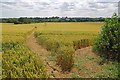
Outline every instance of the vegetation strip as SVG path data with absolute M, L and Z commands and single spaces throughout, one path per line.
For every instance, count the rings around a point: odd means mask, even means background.
M 45 64 L 45 68 L 48 68 L 49 71 L 48 72 L 50 72 L 50 73 L 48 73 L 48 77 L 49 75 L 53 74 L 54 71 L 57 71 L 60 72 L 61 71 L 55 68 L 54 66 L 50 65 L 50 60 L 47 59 L 47 56 L 49 55 L 49 52 L 47 50 L 44 49 L 39 45 L 36 43 L 36 38 L 35 38 L 33 33 L 29 35 L 29 37 L 27 38 L 27 44 L 28 44 L 28 46 L 31 50 L 37 54 L 42 56 L 39 56 L 42 59 L 42 61 L 44 61 L 44 64 Z M 42 54 L 46 54 L 46 55 L 42 55 Z M 55 73 L 53 77 L 55 77 Z M 46 64 L 48 67 L 46 67 Z M 44 59 L 42 59 L 43 57 Z M 31 42 L 31 41 L 33 41 Z M 49 68 L 51 68 L 49 69 Z M 34 48 L 33 47 L 34 47 Z M 47 69 L 46 70 L 47 70 Z

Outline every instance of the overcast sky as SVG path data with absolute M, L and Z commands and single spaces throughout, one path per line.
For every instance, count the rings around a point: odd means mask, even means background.
M 0 13 L 3 13 L 0 16 L 1 17 L 49 17 L 53 16 L 66 17 L 64 16 L 73 17 L 110 17 L 114 12 L 118 13 L 118 3 L 116 3 L 120 1 L 120 0 L 0 0 Z

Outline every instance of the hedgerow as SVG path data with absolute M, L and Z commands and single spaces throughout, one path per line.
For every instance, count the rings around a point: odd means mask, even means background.
M 100 56 L 102 56 L 106 59 L 113 60 L 117 61 L 115 60 L 119 60 L 119 57 L 118 57 L 120 54 L 120 25 L 118 21 L 118 17 L 116 13 L 114 13 L 111 19 L 106 18 L 103 27 L 102 25 L 101 31 L 96 40 L 93 46 L 93 51 L 94 51 L 100 54 Z

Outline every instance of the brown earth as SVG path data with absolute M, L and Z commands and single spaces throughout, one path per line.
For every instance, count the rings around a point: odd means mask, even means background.
M 36 38 L 35 39 L 33 32 L 29 37 L 28 36 L 26 41 L 28 46 L 31 50 L 32 51 L 37 54 L 38 54 L 40 58 L 43 62 L 48 76 L 51 78 L 69 78 L 71 74 L 72 73 L 62 73 L 62 72 L 59 66 L 56 65 L 55 61 L 50 60 L 49 58 L 50 52 L 45 49 L 37 43 Z
M 80 67 L 83 69 L 79 70 L 79 76 L 86 78 L 89 78 L 96 75 L 97 74 L 102 72 L 102 65 L 99 65 L 100 59 L 100 57 L 94 53 L 92 51 L 92 47 L 90 47 L 92 46 L 88 47 L 77 50 L 75 54 L 77 55 L 75 56 L 78 56 L 81 61 L 82 62 L 80 66 L 82 66 Z
M 97 57 L 99 57 L 94 53 L 92 52 L 92 48 L 90 47 L 85 48 L 77 50 L 75 53 L 75 55 L 81 57 L 81 61 L 83 58 L 83 64 L 82 62 L 81 67 L 85 68 L 80 70 L 79 70 L 75 67 L 70 71 L 72 72 L 69 72 L 63 73 L 60 68 L 60 67 L 56 65 L 55 61 L 49 59 L 50 53 L 49 51 L 48 51 L 40 45 L 38 44 L 35 37 L 34 38 L 34 33 L 33 33 L 28 37 L 27 37 L 26 41 L 28 46 L 31 50 L 32 51 L 37 54 L 38 54 L 40 58 L 43 62 L 48 76 L 50 77 L 48 78 L 71 78 L 71 74 L 72 75 L 75 73 L 77 73 L 80 77 L 85 78 L 91 77 L 91 75 L 90 77 L 91 73 L 97 73 L 102 71 L 100 70 L 102 70 L 100 66 L 97 62 L 96 60 L 90 60 L 86 57 L 91 56 L 95 59 Z

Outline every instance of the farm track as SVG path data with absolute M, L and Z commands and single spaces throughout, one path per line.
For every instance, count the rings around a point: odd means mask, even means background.
M 29 34 L 29 38 L 28 36 L 26 40 L 28 46 L 30 49 L 32 51 L 37 54 L 42 61 L 43 61 L 45 67 L 46 73 L 47 71 L 48 78 L 71 78 L 71 75 L 75 73 L 76 73 L 83 78 L 88 78 L 92 76 L 90 76 L 92 72 L 93 73 L 101 72 L 101 68 L 100 65 L 98 65 L 97 61 L 91 60 L 86 62 L 87 56 L 91 56 L 95 58 L 99 57 L 94 53 L 92 51 L 92 47 L 83 48 L 76 51 L 75 53 L 78 57 L 79 56 L 83 58 L 81 59 L 85 61 L 81 66 L 87 69 L 89 71 L 87 72 L 83 70 L 82 72 L 80 69 L 80 71 L 76 68 L 75 67 L 70 71 L 72 72 L 69 72 L 63 73 L 60 68 L 60 67 L 56 65 L 55 61 L 49 59 L 50 53 L 49 51 L 48 51 L 37 43 L 36 39 L 34 35 L 34 34 L 33 32 L 30 36 Z
M 64 78 L 68 77 L 69 79 L 70 75 L 69 77 L 70 73 L 63 73 L 59 67 L 59 66 L 56 65 L 55 61 L 53 61 L 49 59 L 50 53 L 50 52 L 45 49 L 37 43 L 35 36 L 34 38 L 34 34 L 33 32 L 30 36 L 29 34 L 29 38 L 28 36 L 26 40 L 28 46 L 32 52 L 33 50 L 34 54 L 35 52 L 37 56 L 38 55 L 43 62 L 47 73 L 48 77 L 53 78 Z
M 88 47 L 76 50 L 75 54 L 77 55 L 75 56 L 78 56 L 82 63 L 80 64 L 81 70 L 80 69 L 78 73 L 80 77 L 81 76 L 83 78 L 89 78 L 94 76 L 92 75 L 96 76 L 95 75 L 102 72 L 102 65 L 99 65 L 99 61 L 97 60 L 100 60 L 100 57 L 96 54 L 93 52 L 92 51 L 92 46 Z

